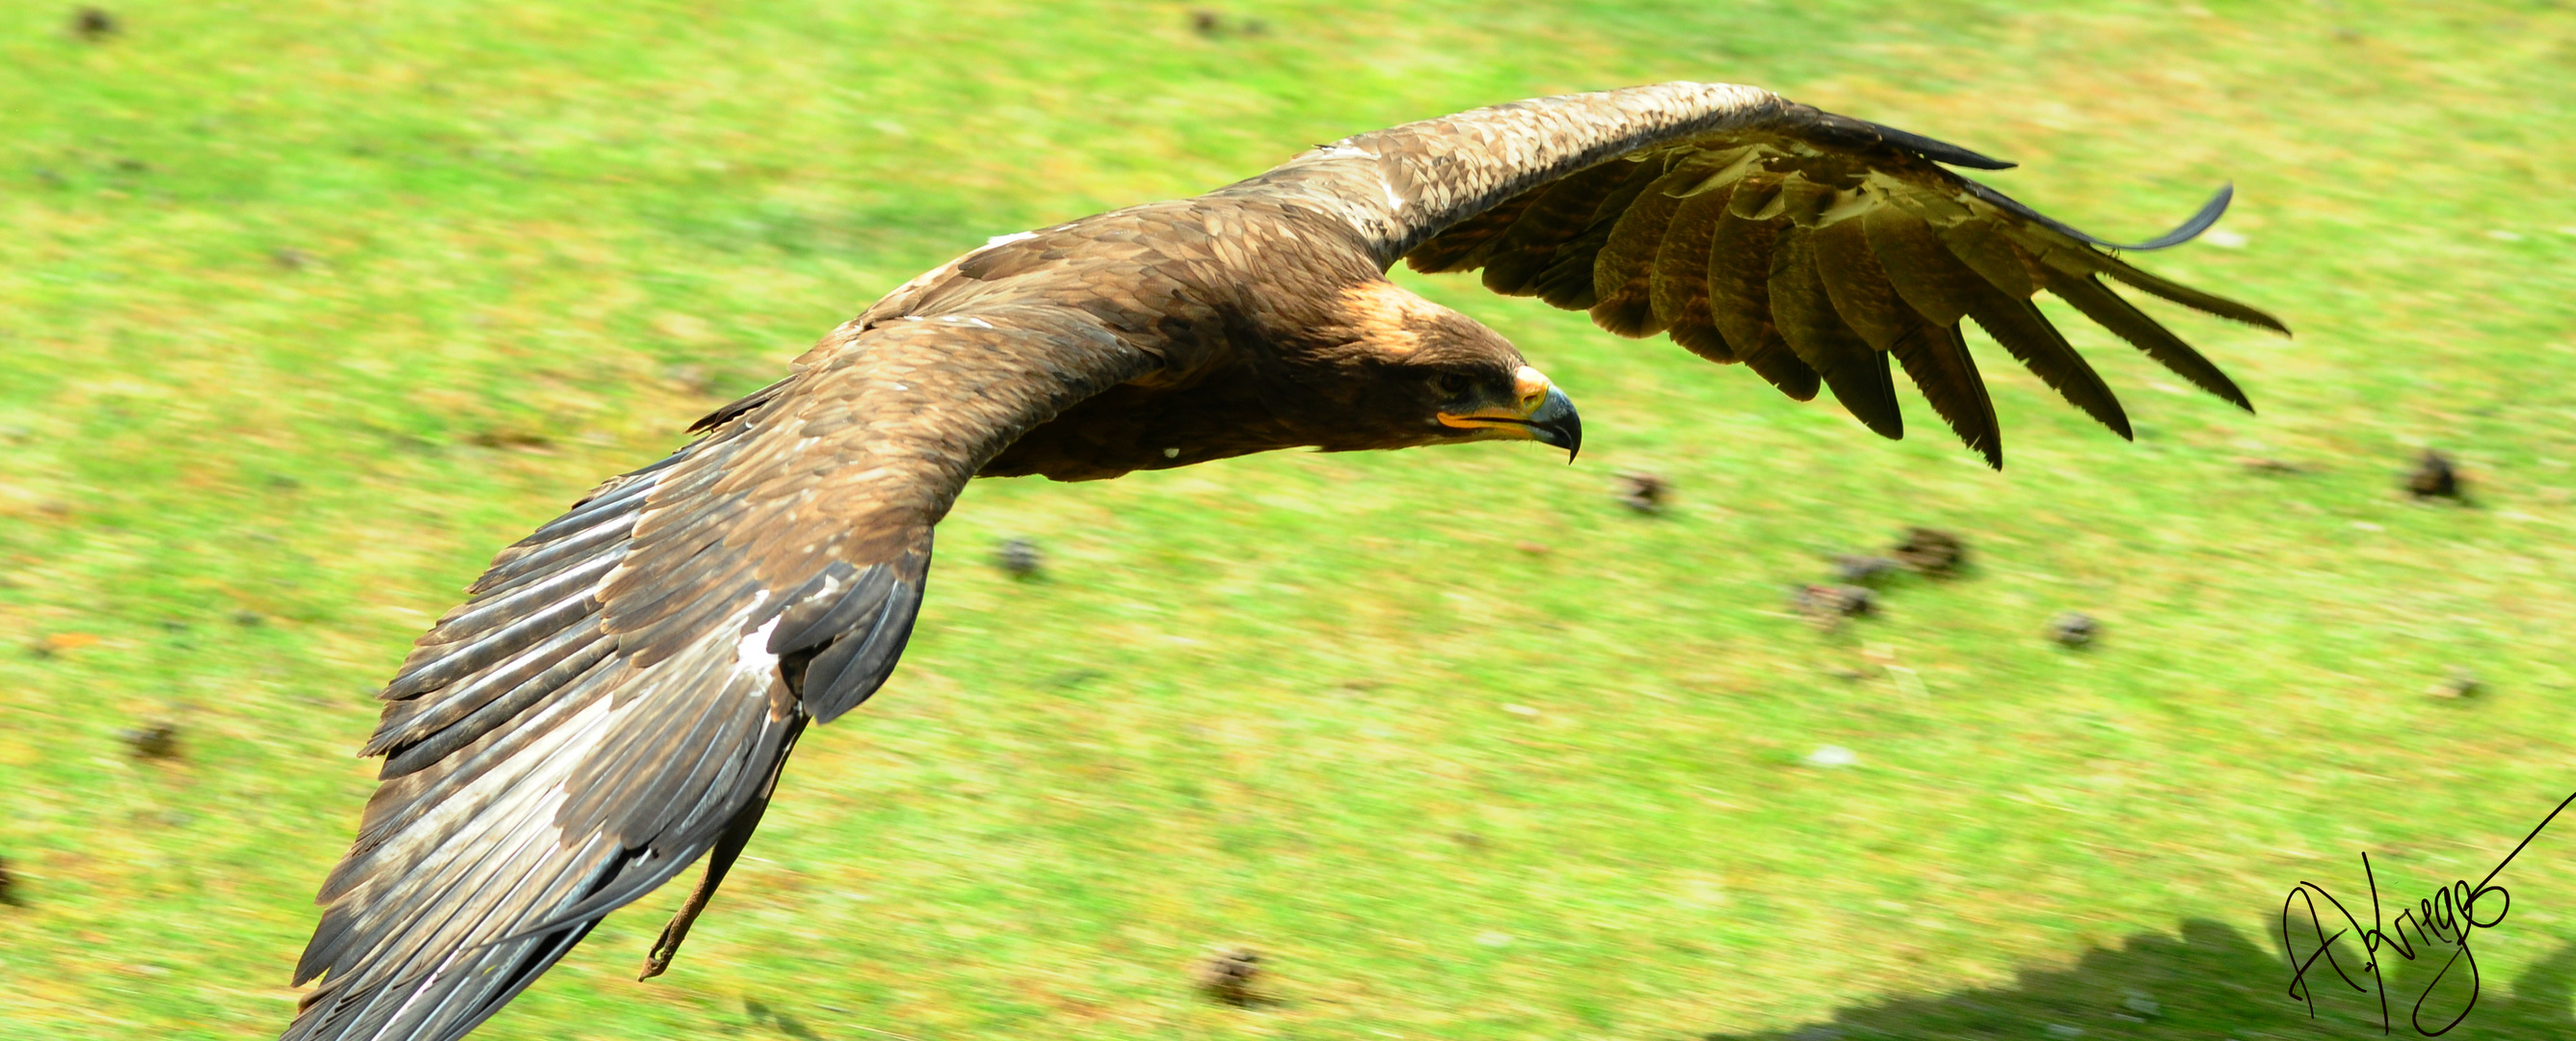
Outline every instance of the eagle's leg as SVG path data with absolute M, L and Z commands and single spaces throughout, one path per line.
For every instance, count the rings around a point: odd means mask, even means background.
M 686 901 L 660 933 L 645 959 L 638 980 L 648 980 L 666 971 L 696 918 L 701 914 L 757 827 L 776 788 L 778 777 L 804 725 L 801 718 L 788 736 L 768 784 L 729 821 L 708 854 L 706 870 Z
M 754 799 L 735 815 L 710 852 L 704 874 L 685 902 L 661 932 L 643 963 L 639 981 L 650 979 L 666 971 L 694 921 L 703 912 L 714 892 L 756 828 L 769 800 L 764 794 Z

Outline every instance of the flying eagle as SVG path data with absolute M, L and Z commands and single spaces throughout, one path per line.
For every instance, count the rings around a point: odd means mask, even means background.
M 1576 451 L 1582 431 L 1571 401 L 1500 335 L 1383 277 L 1399 260 L 1424 273 L 1478 270 L 1493 291 L 1579 310 L 1622 337 L 1663 333 L 1701 358 L 1743 365 L 1799 401 L 1826 389 L 1873 432 L 1902 436 L 1891 357 L 1969 448 L 2001 466 L 1997 417 L 1960 331 L 1967 317 L 2075 406 L 2126 438 L 2131 428 L 2112 392 L 2031 302 L 2045 289 L 2203 389 L 2251 410 L 2231 379 L 2103 280 L 2221 317 L 2287 332 L 2265 312 L 2137 271 L 2111 252 L 2180 244 L 2217 220 L 2228 192 L 2167 236 L 2119 247 L 2074 230 L 1947 168 L 2006 169 L 2008 162 L 1732 84 L 1672 83 L 1506 104 L 1346 138 L 1217 191 L 998 238 L 903 285 L 821 339 L 783 379 L 699 419 L 686 448 L 605 484 L 505 551 L 403 661 L 366 754 L 385 759 L 353 847 L 319 891 L 324 914 L 294 979 L 315 980 L 286 1039 L 455 1039 L 498 1010 L 615 910 L 708 856 L 704 878 L 647 957 L 645 976 L 660 972 L 759 821 L 797 736 L 867 700 L 894 668 L 923 597 L 936 526 L 970 477 L 1033 475 L 1083 481 L 1304 445 L 1335 452 L 1521 438 Z

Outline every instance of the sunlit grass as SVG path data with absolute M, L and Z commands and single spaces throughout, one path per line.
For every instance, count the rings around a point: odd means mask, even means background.
M 1217 186 L 1344 133 L 1540 93 L 1686 78 L 1748 82 L 2024 162 L 1991 181 L 2076 226 L 2118 238 L 2157 230 L 2232 179 L 2238 248 L 2200 245 L 2140 262 L 2281 313 L 2297 340 L 2158 310 L 2239 378 L 2264 412 L 2244 417 L 2072 319 L 2063 323 L 2129 403 L 2140 440 L 2123 445 L 1988 353 L 2010 469 L 1988 473 L 1911 400 L 1912 438 L 1883 443 L 1828 403 L 1790 404 L 1749 376 L 1452 278 L 1406 282 L 1503 330 L 1577 398 L 1590 435 L 1581 464 L 1498 446 L 1367 456 L 1278 455 L 1093 484 L 979 483 L 943 528 L 933 592 L 904 669 L 867 709 L 805 741 L 759 838 L 668 977 L 630 982 L 672 892 L 619 916 L 478 1037 L 1673 1037 L 1791 1030 L 1875 1002 L 1958 993 L 1981 1014 L 1891 1010 L 1897 1034 L 2243 1038 L 2302 1022 L 2266 963 L 2279 895 L 2303 877 L 2349 892 L 2368 848 L 2392 902 L 2486 867 L 2574 788 L 2576 388 L 2576 16 L 2550 5 L 1850 3 L 1240 6 L 1209 39 L 1181 5 L 323 3 L 120 5 L 121 34 L 89 44 L 66 32 L 69 7 L 0 11 L 0 795 L 0 843 L 24 906 L 0 907 L 0 1018 L 11 1037 L 254 1037 L 283 1025 L 316 887 L 371 788 L 372 689 L 489 555 L 597 481 L 666 452 L 698 411 L 753 385 L 881 291 L 992 234 Z M 2576 887 L 2561 834 L 2515 864 L 2513 917 L 2479 951 L 2498 1002 L 2452 1036 L 2533 1036 L 2561 1029 Z M 1882 617 L 1823 635 L 1790 615 L 1781 591 L 1915 523 L 1961 531 L 1977 555 L 1967 576 L 1894 588 Z M 1182 965 L 1218 940 L 1263 950 L 1274 1003 L 1238 1011 L 1188 994 Z M 2476 506 L 2417 506 L 2392 488 L 2425 445 L 2464 459 Z M 1639 518 L 1609 499 L 1609 475 L 1633 468 L 1673 482 L 1674 509 Z M 156 717 L 179 723 L 184 759 L 131 761 L 114 733 Z M 1001 538 L 1038 542 L 1047 577 L 1019 583 L 987 565 Z M 2040 633 L 2064 609 L 2103 619 L 2100 645 L 2068 653 Z M 2486 685 L 2465 702 L 2423 695 L 2457 667 Z M 1849 769 L 1805 765 L 1827 743 L 1858 753 Z M 2121 1021 L 2132 988 L 2162 1012 Z

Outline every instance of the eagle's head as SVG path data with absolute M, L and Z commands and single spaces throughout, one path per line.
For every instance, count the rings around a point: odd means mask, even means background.
M 1330 375 L 1306 387 L 1327 399 L 1338 414 L 1330 419 L 1338 432 L 1321 440 L 1325 450 L 1392 448 L 1486 440 L 1531 440 L 1578 452 L 1582 427 L 1572 403 L 1504 337 L 1472 319 L 1385 281 L 1371 281 L 1342 292 L 1329 348 L 1316 353 Z

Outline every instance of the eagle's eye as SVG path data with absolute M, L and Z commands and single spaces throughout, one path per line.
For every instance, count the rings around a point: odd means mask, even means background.
M 1430 381 L 1434 389 L 1445 397 L 1456 397 L 1465 393 L 1470 385 L 1470 380 L 1463 374 L 1451 372 L 1436 374 Z

